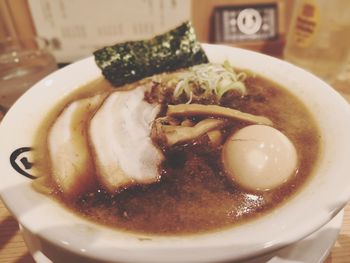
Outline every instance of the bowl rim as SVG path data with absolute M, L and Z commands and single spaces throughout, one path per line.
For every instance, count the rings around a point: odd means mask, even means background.
M 125 261 L 143 261 L 147 256 L 154 261 L 163 262 L 171 257 L 174 261 L 190 259 L 194 261 L 217 260 L 239 260 L 259 255 L 282 247 L 300 240 L 323 226 L 340 211 L 350 198 L 350 179 L 348 185 L 333 184 L 341 188 L 324 193 L 328 196 L 337 192 L 337 196 L 333 197 L 332 202 L 321 204 L 304 211 L 310 217 L 314 211 L 318 215 L 308 219 L 302 224 L 295 222 L 287 224 L 277 221 L 287 219 L 278 213 L 285 210 L 298 211 L 290 203 L 300 202 L 301 193 L 296 194 L 290 201 L 275 209 L 264 217 L 261 221 L 273 222 L 277 220 L 276 229 L 272 229 L 263 243 L 257 237 L 257 244 L 251 243 L 254 239 L 246 237 L 238 239 L 230 236 L 234 234 L 259 235 L 268 233 L 260 229 L 255 233 L 256 220 L 239 227 L 241 231 L 234 228 L 213 233 L 182 237 L 155 237 L 151 242 L 147 243 L 137 240 L 140 235 L 120 233 L 117 238 L 128 244 L 115 243 L 121 245 L 117 259 Z M 65 67 L 51 74 L 40 81 L 30 89 L 13 105 L 0 124 L 0 145 L 5 145 L 6 151 L 11 145 L 11 140 L 8 139 L 11 134 L 11 128 L 16 127 L 31 132 L 30 127 L 22 126 L 29 123 L 24 119 L 40 109 L 40 103 L 46 103 L 47 108 L 51 99 L 59 101 L 58 93 L 63 95 L 101 75 L 92 57 L 88 57 Z M 106 243 L 100 240 L 97 247 L 85 247 L 75 239 L 69 240 L 68 245 L 63 242 L 66 237 L 55 238 L 52 231 L 47 231 L 33 221 L 35 216 L 41 213 L 40 206 L 24 213 L 22 209 L 30 209 L 28 202 L 16 208 L 18 201 L 13 199 L 13 195 L 7 188 L 25 184 L 26 178 L 12 179 L 7 173 L 11 170 L 8 163 L 8 157 L 3 151 L 0 155 L 0 164 L 7 165 L 7 169 L 0 166 L 0 177 L 7 183 L 0 185 L 0 195 L 8 209 L 24 227 L 42 239 L 60 248 L 85 257 L 102 260 L 111 260 L 109 253 L 117 248 L 101 249 Z M 252 60 L 258 63 L 267 63 L 276 69 L 280 67 L 280 74 L 297 74 L 309 82 L 314 83 L 325 102 L 325 96 L 333 103 L 325 103 L 343 117 L 350 121 L 350 108 L 347 102 L 336 92 L 324 82 L 310 73 L 287 62 L 256 52 L 220 45 L 202 44 L 211 61 L 222 61 L 228 56 L 231 63 L 235 64 L 233 60 L 237 58 L 240 65 L 249 65 Z M 108 234 L 115 231 L 89 222 L 85 222 L 78 217 L 59 205 L 54 205 L 50 212 L 55 213 L 56 209 L 63 210 L 58 213 L 66 216 L 70 219 L 82 222 L 90 228 L 95 228 L 111 240 L 116 240 Z M 350 133 L 350 122 L 343 122 L 337 126 L 341 131 L 342 147 L 341 156 L 350 156 L 350 137 L 345 135 Z M 342 175 L 350 171 L 350 165 L 342 157 L 336 170 L 334 163 L 330 171 L 324 173 L 338 172 Z M 49 199 L 38 194 L 28 192 L 28 197 L 34 200 L 48 199 L 44 201 L 50 203 Z M 259 64 L 259 68 L 268 75 L 268 79 L 281 78 L 265 69 Z M 33 104 L 32 99 L 39 101 L 38 105 L 24 113 L 25 105 Z M 321 111 L 321 105 L 317 105 L 317 99 L 311 97 L 306 89 L 303 99 L 310 98 Z M 55 83 L 69 81 L 69 86 L 61 88 Z M 54 226 L 53 223 L 62 224 L 62 220 L 51 223 L 43 223 L 44 227 Z M 226 244 L 221 241 L 215 246 L 213 240 L 222 240 L 223 238 L 230 240 Z M 299 226 L 292 231 L 285 231 L 290 225 Z M 48 99 L 37 97 L 43 91 Z M 293 215 L 293 220 L 300 220 L 300 216 Z M 308 199 L 303 208 L 306 209 L 309 203 Z M 298 80 L 289 83 L 299 84 Z M 28 184 L 22 189 L 28 190 Z M 27 140 L 21 138 L 20 143 Z M 248 61 L 241 62 L 242 58 Z

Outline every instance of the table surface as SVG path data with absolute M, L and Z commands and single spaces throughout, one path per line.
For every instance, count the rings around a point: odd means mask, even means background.
M 29 253 L 21 236 L 19 232 L 18 225 L 16 221 L 9 213 L 2 202 L 0 200 L 0 263 L 34 263 L 34 261 Z M 332 250 L 325 263 L 350 263 L 350 203 L 345 208 L 344 218 L 342 227 L 339 235 L 335 245 Z

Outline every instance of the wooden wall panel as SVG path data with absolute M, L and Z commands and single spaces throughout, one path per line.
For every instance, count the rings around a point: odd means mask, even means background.
M 8 35 L 5 24 L 3 17 L 0 12 L 0 40 L 6 38 L 7 34 Z
M 6 0 L 0 0 L 0 38 L 2 39 L 12 35 L 13 36 L 17 35 L 16 34 L 16 33 L 13 22 L 12 23 L 12 18 L 10 13 L 8 4 Z
M 1 16 L 0 23 L 0 38 L 4 38 L 7 36 L 17 36 L 26 37 L 35 35 L 35 28 L 31 16 L 27 0 L 0 0 L 0 12 Z

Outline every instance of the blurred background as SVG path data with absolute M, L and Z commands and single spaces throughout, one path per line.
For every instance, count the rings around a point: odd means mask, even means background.
M 94 0 L 59 0 L 55 1 L 45 0 L 0 0 L 0 38 L 5 38 L 11 36 L 20 36 L 24 37 L 36 35 L 47 38 L 59 63 L 68 63 L 91 54 L 92 51 L 102 46 L 121 41 L 146 38 L 168 30 L 187 20 L 192 20 L 199 40 L 203 42 L 223 43 L 255 50 L 277 56 L 281 56 L 286 38 L 287 29 L 290 23 L 294 0 L 133 0 L 129 1 L 117 0 L 106 0 L 102 1 Z
M 350 100 L 350 15 L 350 0 L 183 0 L 67 0 L 0 0 L 0 42 L 10 38 L 22 38 L 41 37 L 45 45 L 44 49 L 50 52 L 60 67 L 90 55 L 100 47 L 128 40 L 144 39 L 164 32 L 187 20 L 191 20 L 196 31 L 199 41 L 229 45 L 253 50 L 287 60 L 312 72 L 328 82 Z M 21 45 L 39 46 L 37 40 L 33 45 L 33 39 L 30 44 L 26 43 Z M 0 55 L 8 52 L 0 45 Z M 55 68 L 51 67 L 46 74 Z

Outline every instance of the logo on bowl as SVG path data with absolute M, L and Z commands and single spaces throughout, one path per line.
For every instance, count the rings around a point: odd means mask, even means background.
M 35 179 L 37 178 L 29 173 L 29 172 L 33 166 L 33 162 L 32 164 L 28 159 L 27 153 L 28 153 L 33 149 L 30 147 L 21 147 L 12 152 L 10 156 L 10 161 L 11 165 L 14 169 L 16 171 L 22 175 L 26 176 L 26 177 L 31 179 Z

